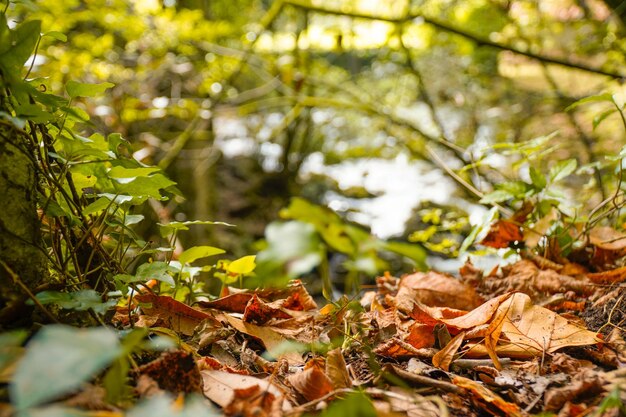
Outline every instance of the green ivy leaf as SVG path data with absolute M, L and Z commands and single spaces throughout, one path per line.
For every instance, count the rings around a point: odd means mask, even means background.
M 484 196 L 479 202 L 482 204 L 488 204 L 499 203 L 516 197 L 508 191 L 504 190 L 496 190 Z
M 57 31 L 50 31 L 45 33 L 41 36 L 46 36 L 58 40 L 62 42 L 67 42 L 67 37 L 64 33 Z
M 332 402 L 320 415 L 320 417 L 377 417 L 377 412 L 368 396 L 360 392 L 356 392 L 349 394 L 343 399 Z
M 0 54 L 0 65 L 9 70 L 18 70 L 22 67 L 33 52 L 40 35 L 41 21 L 35 20 L 23 23 L 12 32 L 10 47 Z
M 193 225 L 221 225 L 231 227 L 235 227 L 235 225 L 223 222 L 215 221 L 204 221 L 197 220 L 193 221 L 189 221 L 181 222 L 176 221 L 166 224 L 158 223 L 162 236 L 167 236 L 174 232 L 190 230 L 188 226 Z
M 176 270 L 165 262 L 157 261 L 158 262 L 147 263 L 140 265 L 137 269 L 135 276 L 136 282 L 145 282 L 154 279 L 166 283 L 173 287 L 175 284 L 173 277 L 167 272 L 176 272 Z
M 71 310 L 84 311 L 92 308 L 96 313 L 103 314 L 110 308 L 116 304 L 117 300 L 110 300 L 103 303 L 101 295 L 94 290 L 89 289 L 68 293 L 56 291 L 44 291 L 37 294 L 36 297 L 41 304 L 56 304 L 65 309 Z
M 88 329 L 78 329 L 63 325 L 49 325 L 40 330 L 27 346 L 26 354 L 19 363 L 10 386 L 9 390 L 12 401 L 17 410 L 23 410 L 52 400 L 72 391 L 95 376 L 121 354 L 122 350 L 116 334 L 110 329 L 101 327 Z
M 573 173 L 577 166 L 577 161 L 574 159 L 567 159 L 569 160 L 560 161 L 554 166 L 550 170 L 549 175 L 551 182 L 557 182 Z
M 426 260 L 427 254 L 426 250 L 419 244 L 394 241 L 382 242 L 382 247 L 386 250 L 399 254 L 411 260 L 415 263 L 415 267 L 420 270 L 426 270 L 427 268 Z
M 244 275 L 253 272 L 256 266 L 255 260 L 257 256 L 251 255 L 249 256 L 245 256 L 233 261 L 228 265 L 227 269 L 229 273 Z
M 530 168 L 529 172 L 532 183 L 536 190 L 540 191 L 541 190 L 545 188 L 547 184 L 547 181 L 545 177 L 537 170 L 533 167 L 530 167 Z
M 577 101 L 565 108 L 565 111 L 569 111 L 575 108 L 588 103 L 597 102 L 613 102 L 613 95 L 609 93 L 606 93 L 598 95 L 590 96 Z
M 108 82 L 98 84 L 94 84 L 82 83 L 71 80 L 66 83 L 66 90 L 68 94 L 71 98 L 82 97 L 93 97 L 101 94 L 108 89 L 114 87 L 115 84 Z
M 139 177 L 147 177 L 157 172 L 161 170 L 156 167 L 127 168 L 120 166 L 115 166 L 108 171 L 108 177 L 116 179 L 133 179 Z
M 186 250 L 180 255 L 178 259 L 181 264 L 188 264 L 192 263 L 197 260 L 200 259 L 224 253 L 226 252 L 224 250 L 216 247 L 208 246 L 195 246 Z

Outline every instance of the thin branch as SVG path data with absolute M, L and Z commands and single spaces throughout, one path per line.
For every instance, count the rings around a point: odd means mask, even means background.
M 306 0 L 286 0 L 282 3 L 314 12 L 332 15 L 350 17 L 360 19 L 375 20 L 397 24 L 400 24 L 417 19 L 438 29 L 447 32 L 466 38 L 478 44 L 478 45 L 491 47 L 505 51 L 509 51 L 520 55 L 546 63 L 558 65 L 589 72 L 599 74 L 618 79 L 626 78 L 626 74 L 621 73 L 566 60 L 543 55 L 536 54 L 513 46 L 501 44 L 459 28 L 453 26 L 434 18 L 425 16 L 422 14 L 412 14 L 405 17 L 397 17 L 381 16 L 364 13 L 345 11 L 318 6 L 312 4 Z

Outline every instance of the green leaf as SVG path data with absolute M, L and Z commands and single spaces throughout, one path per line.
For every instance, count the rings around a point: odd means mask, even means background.
M 322 248 L 319 236 L 312 224 L 296 221 L 283 222 L 276 222 L 270 223 L 265 231 L 268 247 L 257 255 L 256 259 L 257 265 L 256 272 L 262 279 L 271 284 L 281 284 L 308 272 L 322 262 Z
M 224 253 L 226 252 L 224 250 L 216 247 L 208 246 L 195 246 L 186 250 L 180 255 L 178 259 L 181 264 L 188 264 L 192 263 L 197 260 L 200 259 Z
M 107 208 L 112 204 L 109 199 L 104 197 L 100 197 L 95 201 L 91 203 L 83 209 L 83 215 L 87 216 L 92 214 L 97 213 Z
M 590 96 L 577 101 L 565 108 L 565 111 L 569 111 L 575 108 L 588 103 L 597 102 L 614 102 L 612 94 L 608 93 L 598 95 Z
M 155 174 L 148 177 L 146 176 L 141 176 L 130 179 L 117 179 L 116 189 L 120 193 L 130 195 L 134 197 L 162 199 L 161 191 L 177 184 L 161 174 Z
M 537 170 L 533 167 L 530 167 L 530 168 L 529 172 L 532 183 L 537 190 L 541 190 L 545 188 L 547 184 L 547 181 L 545 177 Z
M 360 392 L 349 393 L 345 398 L 334 401 L 318 416 L 322 417 L 377 417 L 377 412 L 368 396 Z
M 45 123 L 51 121 L 55 119 L 54 115 L 49 112 L 45 111 L 37 104 L 26 103 L 20 105 L 15 108 L 16 115 L 18 117 L 32 121 L 36 123 Z
M 0 54 L 2 54 L 10 48 L 11 44 L 10 37 L 11 39 L 11 34 L 5 14 L 0 14 Z
M 427 254 L 426 250 L 420 245 L 412 243 L 401 242 L 393 241 L 387 241 L 382 244 L 382 247 L 387 250 L 396 253 L 405 257 L 411 260 L 415 263 L 415 267 L 420 270 L 426 270 L 427 268 L 426 260 Z
M 49 325 L 40 330 L 27 346 L 26 354 L 19 363 L 9 389 L 12 402 L 18 411 L 47 402 L 70 392 L 94 377 L 122 353 L 121 347 L 116 334 L 110 329 L 101 327 L 89 329 L 78 329 L 63 325 Z
M 560 161 L 554 166 L 550 170 L 549 175 L 551 182 L 557 182 L 573 173 L 577 166 L 577 161 L 574 159 L 567 159 L 569 160 Z
M 92 308 L 96 313 L 103 314 L 110 308 L 116 304 L 117 300 L 109 300 L 103 303 L 101 295 L 94 290 L 88 289 L 69 293 L 54 291 L 44 291 L 37 294 L 36 297 L 41 304 L 56 304 L 65 309 L 71 310 L 84 311 Z
M 126 168 L 119 166 L 111 168 L 108 172 L 108 177 L 116 179 L 127 179 L 141 177 L 147 177 L 157 172 L 161 170 L 156 167 L 129 168 Z
M 135 276 L 136 281 L 144 282 L 153 279 L 166 283 L 173 287 L 175 284 L 173 277 L 167 272 L 176 272 L 176 270 L 165 262 L 157 261 L 158 262 L 147 263 L 143 264 L 138 267 Z
M 217 417 L 222 415 L 208 405 L 206 401 L 199 397 L 193 396 L 187 397 L 183 408 L 174 403 L 174 400 L 167 395 L 158 395 L 151 398 L 140 403 L 126 414 L 126 417 Z
M 12 33 L 10 47 L 0 54 L 0 65 L 9 70 L 18 70 L 22 67 L 33 52 L 40 35 L 41 21 L 36 20 L 26 22 L 17 27 Z
M 62 42 L 66 42 L 67 41 L 67 37 L 64 33 L 57 31 L 50 31 L 45 33 L 41 36 L 53 37 L 51 38 L 58 40 Z
M 244 275 L 253 272 L 256 266 L 255 260 L 256 256 L 252 255 L 248 256 L 245 256 L 236 260 L 232 261 L 227 268 L 228 272 L 238 274 Z
M 489 204 L 498 203 L 514 198 L 515 196 L 509 192 L 505 190 L 496 190 L 484 196 L 479 202 L 482 204 Z
M 68 94 L 71 98 L 82 97 L 93 97 L 101 94 L 108 89 L 114 87 L 115 84 L 107 82 L 96 84 L 81 83 L 71 80 L 66 83 L 66 90 Z
M 181 231 L 185 231 L 190 230 L 188 226 L 193 225 L 221 225 L 231 227 L 235 227 L 235 225 L 223 222 L 215 221 L 204 221 L 196 220 L 194 221 L 190 221 L 180 222 L 176 221 L 166 224 L 158 223 L 159 228 L 160 226 L 162 236 L 167 236 L 173 232 Z
M 21 355 L 21 345 L 29 334 L 24 330 L 17 330 L 0 334 L 0 374 L 2 374 L 6 367 L 15 361 Z
M 481 223 L 477 224 L 463 242 L 459 250 L 459 253 L 462 254 L 468 250 L 469 248 L 485 230 L 488 230 L 493 220 L 497 218 L 499 213 L 497 207 L 492 207 L 483 217 Z
M 613 108 L 610 108 L 595 116 L 594 115 L 593 124 L 593 129 L 595 130 L 599 124 L 612 114 L 617 112 L 617 109 Z

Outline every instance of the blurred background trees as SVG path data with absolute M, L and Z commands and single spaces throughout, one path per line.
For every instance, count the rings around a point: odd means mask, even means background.
M 67 35 L 66 43 L 49 36 L 42 38 L 29 78 L 44 74 L 40 88 L 60 92 L 67 81 L 113 82 L 116 86 L 99 99 L 77 104 L 93 117 L 84 132 L 120 133 L 131 142 L 134 159 L 161 167 L 177 184 L 185 198 L 176 197 L 164 203 L 152 199 L 149 220 L 139 225 L 142 234 L 158 239 L 151 223 L 197 219 L 235 223 L 237 228 L 194 228 L 181 238 L 183 247 L 211 243 L 238 257 L 264 247 L 259 242 L 268 224 L 280 218 L 300 219 L 312 214 L 294 209 L 293 196 L 328 206 L 349 224 L 330 240 L 346 234 L 359 245 L 364 236 L 346 231 L 369 229 L 379 238 L 416 242 L 412 246 L 455 257 L 463 238 L 486 210 L 479 202 L 503 205 L 505 214 L 520 209 L 522 201 L 540 195 L 544 201 L 556 201 L 567 216 L 580 216 L 616 193 L 615 163 L 604 158 L 619 151 L 623 144 L 622 120 L 624 63 L 624 16 L 620 1 L 578 0 L 507 1 L 503 0 L 312 1 L 302 0 L 137 0 L 43 1 L 9 4 L 13 15 L 42 20 L 42 32 L 57 31 Z M 337 269 L 375 272 L 384 270 L 405 271 L 420 265 L 408 263 L 360 262 L 369 248 L 360 247 L 351 258 L 337 258 Z M 575 158 L 578 175 L 561 178 L 549 174 L 560 162 Z M 581 98 L 606 93 L 614 103 L 596 101 L 566 109 Z M 337 221 L 327 212 L 318 232 Z M 419 253 L 408 258 L 419 261 Z

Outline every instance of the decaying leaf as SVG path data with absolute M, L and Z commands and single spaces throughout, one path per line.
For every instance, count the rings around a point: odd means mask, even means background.
M 484 408 L 491 414 L 497 415 L 502 414 L 513 417 L 523 417 L 524 414 L 517 405 L 506 401 L 496 394 L 475 381 L 459 376 L 453 376 L 452 381 L 455 385 L 466 389 L 473 394 L 478 403 L 483 405 Z M 500 411 L 495 413 L 494 412 L 493 408 Z
M 301 372 L 290 375 L 287 380 L 294 388 L 297 392 L 303 396 L 306 400 L 311 401 L 320 398 L 333 391 L 333 383 L 320 367 L 316 365 L 306 367 L 302 372 Z
M 454 277 L 433 271 L 425 273 L 419 272 L 401 277 L 399 287 L 407 287 L 416 290 L 416 300 L 428 306 L 447 307 L 462 310 L 470 310 L 476 307 L 482 303 L 481 299 L 476 293 L 474 288 L 462 283 Z
M 352 387 L 351 378 L 348 371 L 346 363 L 340 348 L 336 348 L 327 352 L 326 361 L 326 373 L 333 386 L 334 389 L 347 388 Z
M 482 245 L 494 248 L 507 248 L 514 243 L 523 241 L 524 236 L 518 224 L 509 220 L 497 220 L 491 227 L 488 233 L 479 243 Z
M 159 296 L 151 293 L 137 294 L 134 299 L 142 304 L 141 307 L 143 312 L 148 315 L 158 317 L 163 321 L 164 325 L 175 331 L 189 336 L 193 334 L 195 327 L 204 320 L 212 318 L 212 316 L 206 313 L 190 307 L 168 296 Z
M 204 383 L 204 393 L 206 397 L 217 404 L 222 407 L 227 407 L 236 400 L 241 398 L 242 393 L 248 393 L 253 392 L 258 394 L 266 392 L 273 396 L 273 401 L 280 403 L 280 409 L 287 411 L 292 408 L 290 403 L 286 400 L 284 395 L 280 389 L 269 381 L 251 376 L 230 373 L 217 370 L 205 370 L 201 372 Z
M 433 356 L 432 360 L 433 366 L 443 369 L 444 371 L 448 371 L 454 357 L 461 345 L 465 336 L 465 332 L 461 332 L 453 338 L 451 339 L 449 343 L 436 354 Z

